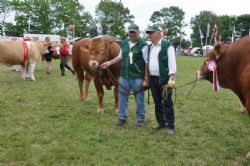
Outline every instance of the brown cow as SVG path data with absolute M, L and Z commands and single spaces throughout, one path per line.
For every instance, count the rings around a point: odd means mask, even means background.
M 118 81 L 120 73 L 120 63 L 114 64 L 106 71 L 100 69 L 99 64 L 112 59 L 117 56 L 118 56 L 120 49 L 119 45 L 115 41 L 115 39 L 109 36 L 105 36 L 101 37 L 91 38 L 86 38 L 76 42 L 73 47 L 72 52 L 72 64 L 76 73 L 77 73 L 78 83 L 80 91 L 80 98 L 83 100 L 88 99 L 88 94 L 89 84 L 91 80 L 91 77 L 93 77 L 99 101 L 98 104 L 98 112 L 103 112 L 103 98 L 104 94 L 103 85 L 109 90 L 111 90 L 111 86 L 114 85 L 114 89 L 115 103 L 114 108 L 117 113 L 118 111 Z M 82 87 L 84 78 L 86 82 L 85 85 L 85 96 L 83 93 Z M 85 71 L 85 76 L 84 74 Z
M 201 68 L 197 73 L 197 78 L 201 79 L 205 79 L 213 83 L 213 72 L 208 70 L 208 62 L 213 59 L 217 65 L 218 79 L 220 86 L 224 88 L 231 89 L 239 98 L 243 105 L 246 109 L 249 114 L 250 112 L 250 46 L 250 37 L 245 37 L 233 43 L 228 46 L 224 46 L 223 44 L 219 43 L 215 46 L 213 50 L 206 56 L 205 61 Z
M 250 37 L 245 37 L 227 46 L 220 43 L 216 44 L 213 50 L 206 56 L 204 64 L 201 67 L 199 71 L 197 71 L 197 79 L 205 79 L 213 83 L 213 72 L 208 70 L 208 64 L 210 60 L 214 60 L 217 65 L 217 71 L 218 79 L 220 86 L 224 88 L 231 89 L 239 98 L 242 104 L 250 116 Z M 247 156 L 250 157 L 250 151 Z
M 25 47 L 22 41 L 0 41 L 0 63 L 7 65 L 22 65 L 22 76 L 25 81 L 25 70 L 27 67 L 30 71 L 31 76 L 31 80 L 35 81 L 34 75 L 34 71 L 36 63 L 37 60 L 40 59 L 45 50 L 45 46 L 44 42 L 26 42 L 26 46 Z M 28 53 L 27 58 L 26 60 L 25 58 L 25 52 Z M 24 49 L 26 49 L 29 51 L 24 51 Z

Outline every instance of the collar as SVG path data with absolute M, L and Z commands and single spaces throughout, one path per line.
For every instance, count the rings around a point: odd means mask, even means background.
M 155 47 L 156 46 L 161 46 L 162 40 L 161 38 L 156 44 L 151 43 L 153 44 L 151 45 Z
M 128 43 L 130 44 L 136 44 L 140 41 L 140 37 L 138 37 L 138 38 L 135 43 L 134 43 L 129 39 Z
M 133 44 L 136 45 L 137 44 L 137 40 L 134 44 L 130 39 L 129 41 L 129 45 Z

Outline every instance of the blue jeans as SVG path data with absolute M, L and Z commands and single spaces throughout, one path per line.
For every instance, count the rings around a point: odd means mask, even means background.
M 143 83 L 143 79 L 128 79 L 121 77 L 119 79 L 119 120 L 123 120 L 124 121 L 127 119 L 128 115 L 128 99 L 131 89 L 134 94 L 136 102 L 136 114 L 137 122 L 144 122 L 145 120 L 145 105 L 144 98 Z

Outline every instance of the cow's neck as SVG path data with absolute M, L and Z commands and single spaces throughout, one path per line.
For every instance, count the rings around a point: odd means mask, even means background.
M 217 61 L 217 66 L 218 78 L 220 86 L 227 89 L 230 89 L 236 93 L 237 93 L 237 88 L 235 86 L 235 81 L 237 81 L 235 77 L 235 74 L 234 67 L 227 65 L 235 65 L 232 62 L 231 57 L 228 57 L 228 55 L 231 55 L 226 53 Z

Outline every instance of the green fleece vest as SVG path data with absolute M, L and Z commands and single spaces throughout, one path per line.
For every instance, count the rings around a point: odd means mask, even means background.
M 167 84 L 167 83 L 169 79 L 169 75 L 168 60 L 168 50 L 169 46 L 173 45 L 169 42 L 163 39 L 162 38 L 161 45 L 161 50 L 158 55 L 159 68 L 160 72 L 159 70 L 160 78 L 160 83 L 164 85 Z M 150 63 L 150 57 L 149 59 L 150 54 L 150 50 L 152 43 L 149 47 L 149 51 L 148 52 L 149 54 L 148 59 L 148 63 Z M 150 77 L 150 72 L 149 75 Z
M 145 62 L 143 58 L 142 48 L 146 45 L 148 44 L 139 38 L 137 41 L 135 46 L 133 46 L 130 50 L 129 44 L 129 40 L 124 41 L 122 45 L 122 56 L 121 69 L 120 76 L 125 78 L 132 79 L 144 79 L 145 71 Z M 130 64 L 129 52 L 132 52 L 133 54 L 133 62 L 134 63 Z

